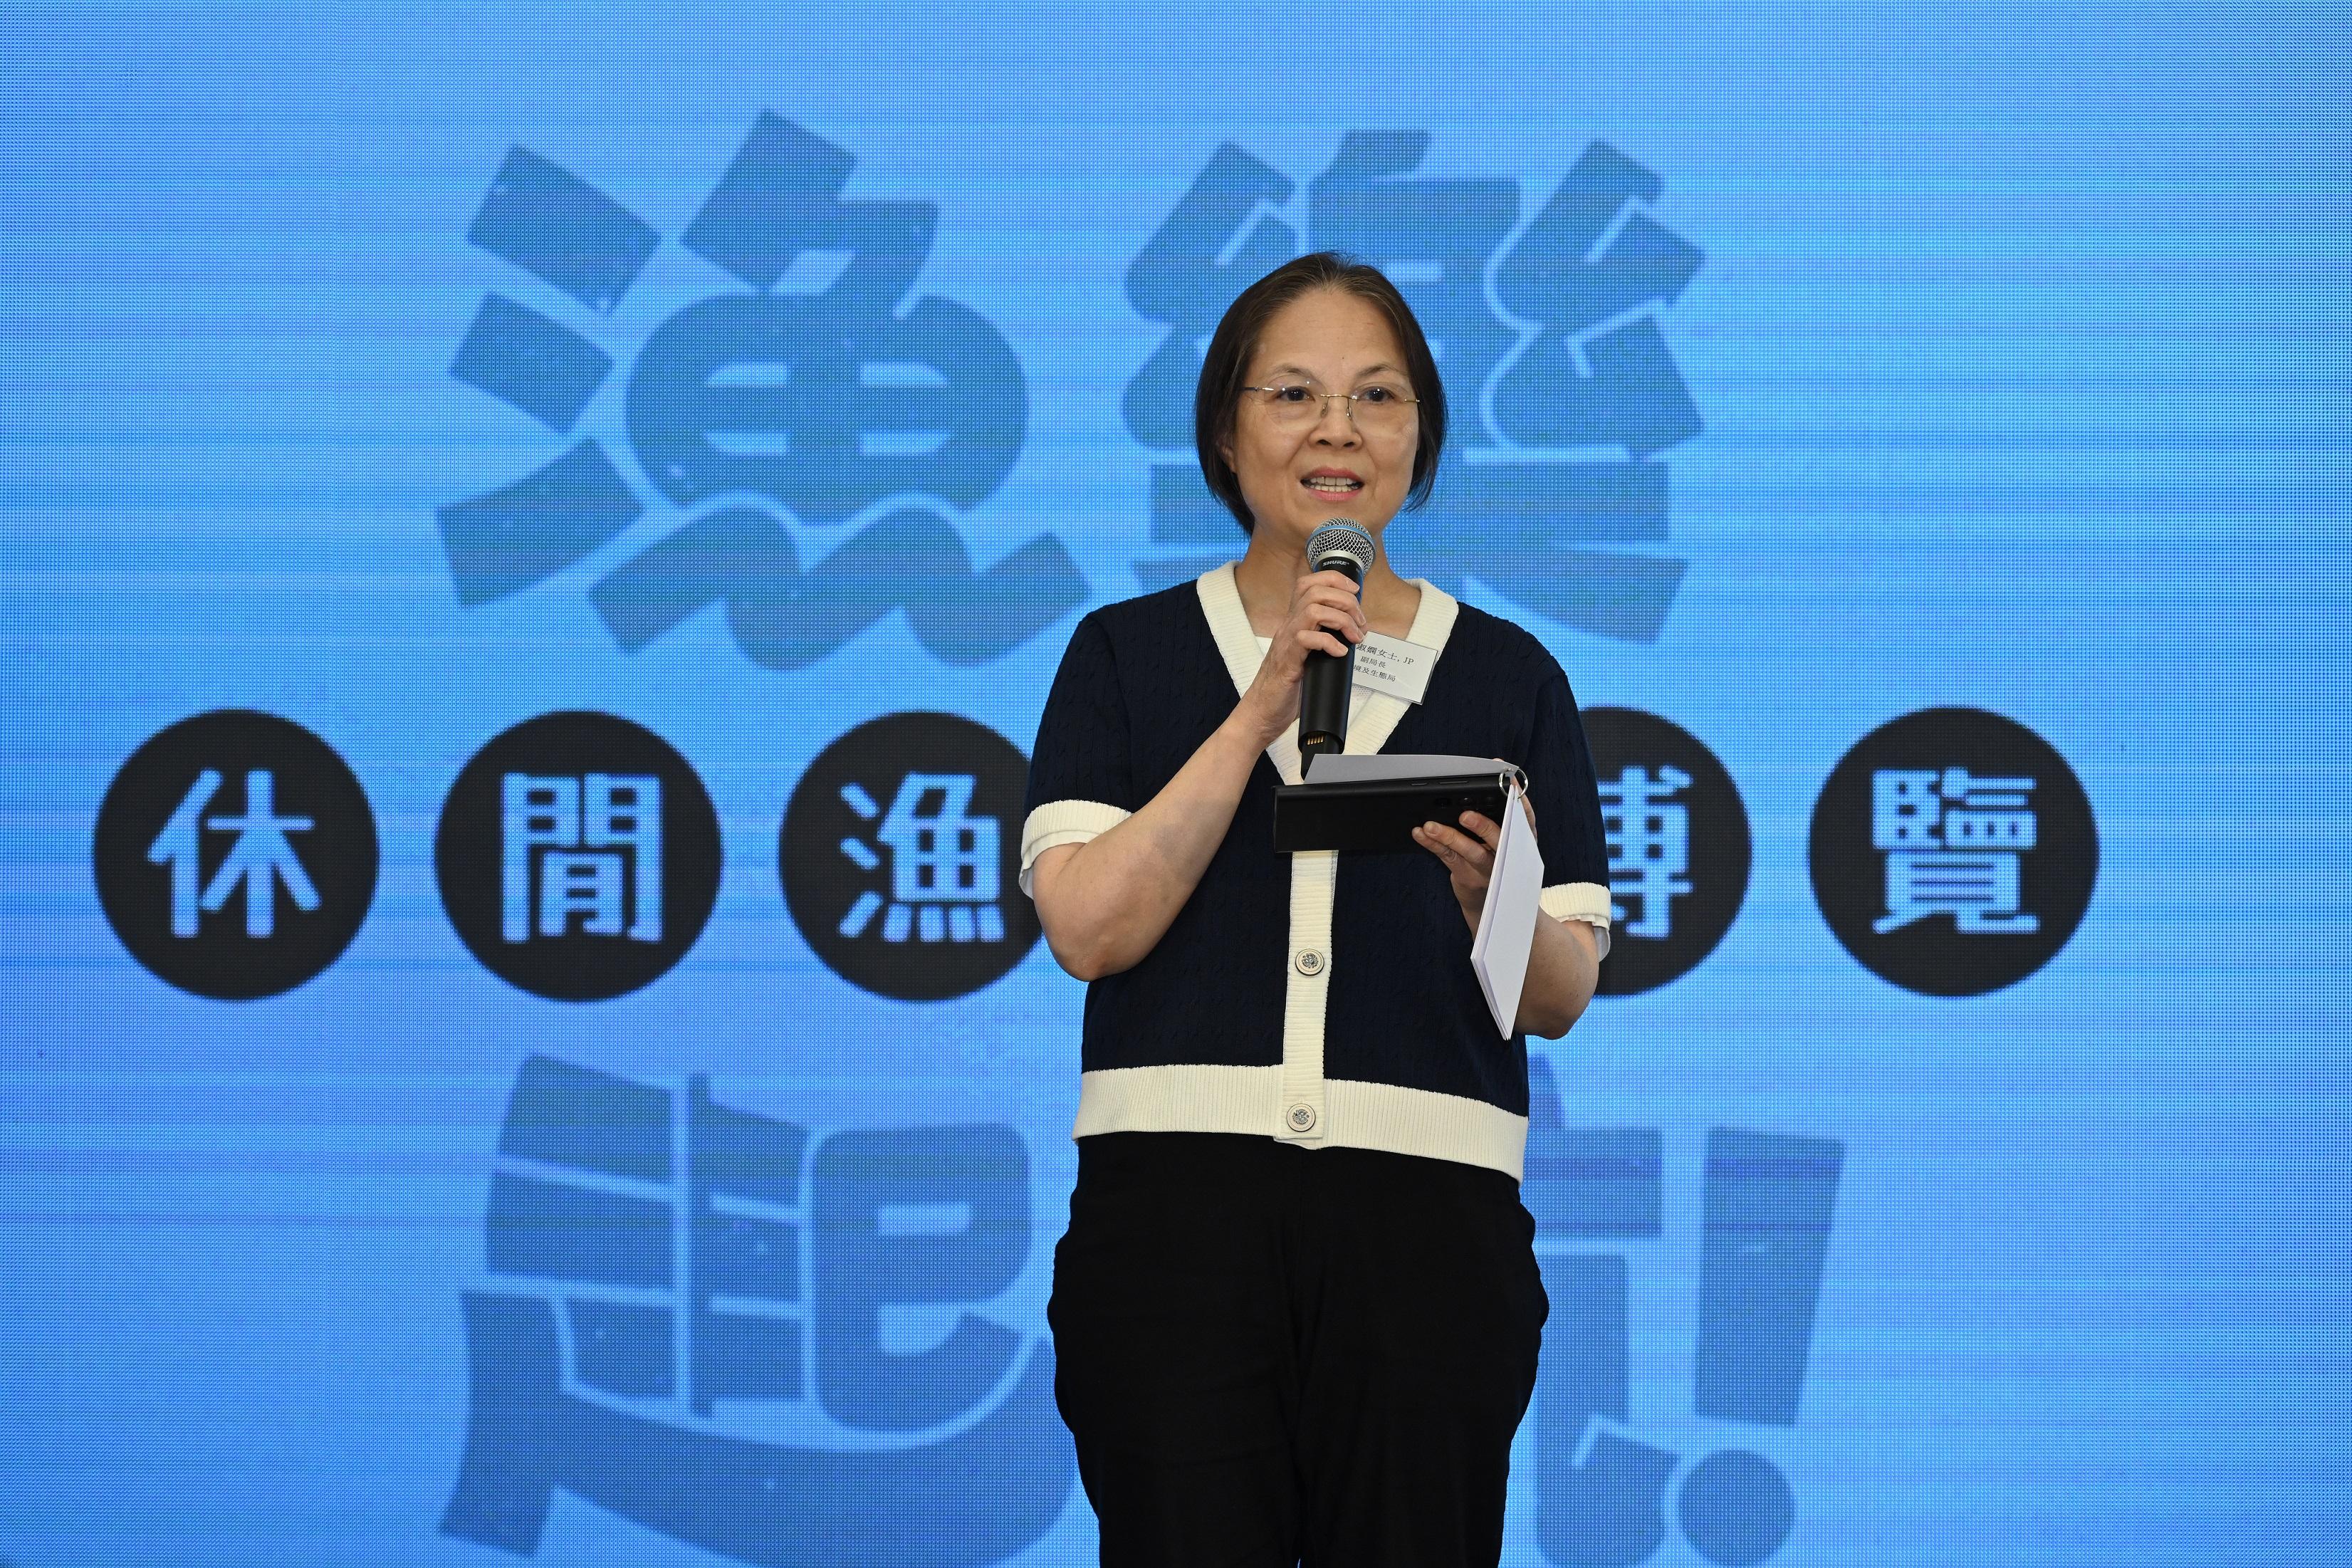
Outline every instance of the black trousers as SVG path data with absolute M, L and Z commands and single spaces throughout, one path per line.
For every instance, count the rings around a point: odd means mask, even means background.
M 1299 1148 L 1260 1136 L 1121 1132 L 1082 1139 L 1069 1229 L 1056 1247 L 1049 1315 L 1058 1359 L 1057 1402 L 1076 1445 L 1082 1480 L 1100 1522 L 1104 1568 L 1491 1568 L 1500 1555 L 1509 1446 L 1532 1394 L 1547 1302 L 1531 1247 L 1534 1225 L 1508 1175 L 1465 1164 L 1372 1151 Z

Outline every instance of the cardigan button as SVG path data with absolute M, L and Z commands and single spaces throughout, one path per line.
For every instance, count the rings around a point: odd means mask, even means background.
M 1286 1112 L 1286 1121 L 1292 1131 L 1302 1133 L 1311 1131 L 1316 1124 L 1317 1113 L 1312 1106 L 1302 1102 L 1291 1106 Z
M 1294 965 L 1299 974 L 1311 978 L 1317 976 L 1324 970 L 1326 961 L 1323 954 L 1317 950 L 1307 949 L 1299 952 L 1295 957 Z

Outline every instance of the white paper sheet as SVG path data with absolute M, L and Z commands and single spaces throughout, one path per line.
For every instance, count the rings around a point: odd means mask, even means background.
M 1307 771 L 1307 781 L 1318 784 L 1391 781 L 1499 773 L 1511 767 L 1498 759 L 1442 754 L 1396 753 L 1349 753 L 1345 752 L 1318 754 Z
M 1530 955 L 1535 922 L 1538 917 L 1544 869 L 1533 829 L 1528 826 L 1518 786 L 1514 783 L 1506 802 L 1500 840 L 1471 955 L 1472 964 L 1500 1033 L 1507 1037 L 1512 1034 Z

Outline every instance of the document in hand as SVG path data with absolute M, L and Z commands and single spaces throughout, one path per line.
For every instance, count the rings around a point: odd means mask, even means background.
M 1334 752 L 1316 756 L 1308 760 L 1305 774 L 1313 784 L 1328 784 L 1411 781 L 1431 778 L 1517 771 L 1498 759 L 1430 753 L 1356 753 Z
M 1522 789 L 1514 780 L 1502 813 L 1500 839 L 1471 954 L 1471 963 L 1501 1035 L 1512 1035 L 1539 909 L 1544 867 L 1521 801 Z
M 1412 837 L 1413 828 L 1432 819 L 1454 826 L 1463 811 L 1475 811 L 1499 822 L 1509 786 L 1525 783 L 1517 768 L 1497 759 L 1447 755 L 1338 753 L 1310 758 L 1305 784 L 1277 785 L 1275 794 L 1275 848 L 1279 852 L 1329 850 L 1355 853 L 1423 854 Z

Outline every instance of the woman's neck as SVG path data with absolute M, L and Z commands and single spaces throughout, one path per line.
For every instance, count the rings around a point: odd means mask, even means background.
M 1265 637 L 1278 631 L 1287 616 L 1296 581 L 1307 573 L 1303 542 L 1279 543 L 1262 532 L 1252 534 L 1249 548 L 1234 569 L 1235 584 L 1255 633 Z M 1399 638 L 1408 635 L 1420 607 L 1421 590 L 1399 576 L 1391 568 L 1383 547 L 1376 536 L 1374 560 L 1361 589 L 1361 602 L 1372 629 Z

